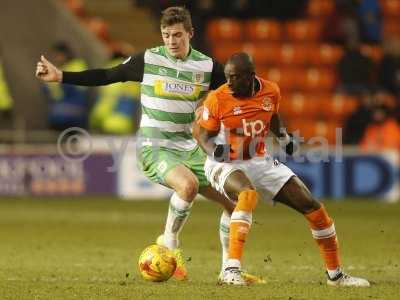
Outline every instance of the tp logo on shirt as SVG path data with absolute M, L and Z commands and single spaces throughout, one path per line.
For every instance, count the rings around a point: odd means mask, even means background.
M 266 126 L 262 120 L 258 120 L 252 121 L 247 122 L 246 119 L 242 119 L 242 122 L 244 134 L 245 136 L 249 136 L 254 137 L 263 133 L 266 128 Z

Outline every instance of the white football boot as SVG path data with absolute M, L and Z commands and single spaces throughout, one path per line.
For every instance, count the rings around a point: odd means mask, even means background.
M 353 287 L 370 287 L 370 284 L 368 280 L 361 278 L 351 276 L 345 273 L 342 272 L 339 274 L 334 278 L 333 279 L 329 278 L 328 274 L 327 284 L 331 286 L 335 286 L 340 287 L 338 286 Z
M 239 285 L 246 285 L 248 284 L 242 276 L 240 269 L 235 267 L 228 267 L 223 271 L 222 276 L 219 277 L 219 284 Z

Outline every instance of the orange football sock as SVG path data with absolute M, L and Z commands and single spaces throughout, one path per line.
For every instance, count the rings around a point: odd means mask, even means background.
M 305 215 L 306 219 L 308 220 L 310 225 L 313 237 L 316 241 L 320 249 L 321 255 L 325 262 L 327 270 L 337 270 L 340 266 L 340 262 L 338 250 L 338 243 L 335 228 L 333 221 L 329 216 L 323 205 L 319 209 Z
M 236 259 L 240 261 L 243 255 L 244 245 L 252 223 L 252 212 L 257 204 L 257 192 L 253 190 L 245 190 L 239 194 L 238 201 L 233 213 L 232 213 L 230 225 L 229 246 L 229 259 Z

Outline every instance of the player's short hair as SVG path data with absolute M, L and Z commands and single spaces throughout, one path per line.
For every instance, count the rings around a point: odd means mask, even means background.
M 244 52 L 237 52 L 230 56 L 227 61 L 226 64 L 232 64 L 240 68 L 240 70 L 247 73 L 251 73 L 255 72 L 255 68 L 254 63 L 252 58 L 248 53 Z
M 191 32 L 193 28 L 192 27 L 191 13 L 184 7 L 176 6 L 174 7 L 170 7 L 162 11 L 161 22 L 160 20 L 161 28 L 162 28 L 180 23 L 182 23 L 184 27 L 187 32 Z

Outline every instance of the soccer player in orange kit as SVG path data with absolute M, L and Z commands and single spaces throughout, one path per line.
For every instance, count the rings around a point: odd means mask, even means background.
M 344 273 L 340 265 L 337 238 L 334 223 L 323 205 L 312 197 L 311 193 L 300 179 L 287 167 L 267 154 L 265 140 L 269 130 L 277 137 L 288 155 L 292 155 L 296 147 L 295 142 L 282 125 L 278 112 L 281 95 L 277 84 L 257 77 L 251 57 L 245 53 L 237 53 L 232 55 L 225 66 L 226 83 L 210 93 L 203 104 L 201 116 L 195 129 L 195 135 L 200 145 L 208 155 L 205 165 L 205 173 L 212 186 L 236 202 L 236 207 L 231 217 L 230 225 L 228 258 L 220 277 L 221 283 L 241 285 L 246 284 L 241 274 L 241 262 L 245 241 L 252 223 L 252 212 L 256 207 L 258 198 L 283 203 L 304 215 L 308 222 L 313 236 L 319 247 L 326 266 L 327 284 L 335 286 L 370 286 L 369 282 L 365 279 L 354 277 Z

